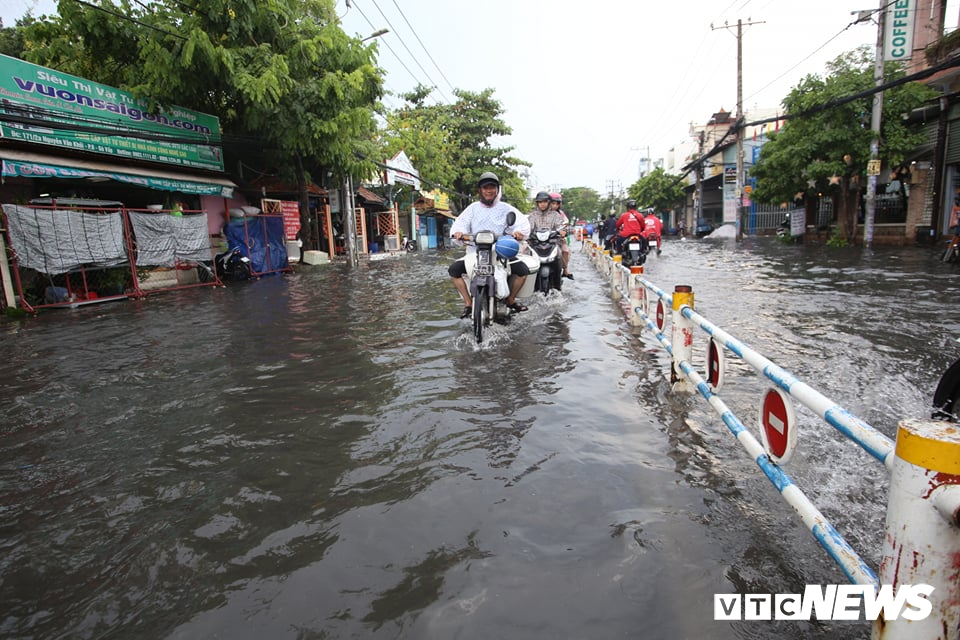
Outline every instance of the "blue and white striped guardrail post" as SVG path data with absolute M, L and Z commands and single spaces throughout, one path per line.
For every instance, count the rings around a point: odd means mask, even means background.
M 879 574 L 881 585 L 929 585 L 934 588 L 927 598 L 933 608 L 924 620 L 911 620 L 901 615 L 888 621 L 881 615 L 873 626 L 872 639 L 877 640 L 960 640 L 960 425 L 946 422 L 911 419 L 899 423 L 889 487 L 883 553 Z
M 692 392 L 693 390 L 680 369 L 680 362 L 692 362 L 694 324 L 682 314 L 681 307 L 686 306 L 694 309 L 694 295 L 691 285 L 676 285 L 672 297 L 672 316 L 671 339 L 672 352 L 671 381 L 675 390 Z

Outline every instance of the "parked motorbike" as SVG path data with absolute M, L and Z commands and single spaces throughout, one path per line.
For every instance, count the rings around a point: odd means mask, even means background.
M 776 236 L 779 238 L 789 237 L 791 235 L 790 224 L 790 213 L 786 213 L 784 218 L 780 225 L 776 229 Z
M 539 291 L 546 295 L 553 289 L 560 291 L 562 282 L 562 255 L 558 244 L 559 232 L 555 230 L 538 230 L 532 234 L 527 243 L 539 259 L 539 269 L 536 273 L 534 291 Z
M 625 266 L 641 266 L 645 263 L 647 255 L 649 251 L 649 244 L 645 237 L 639 234 L 634 234 L 623 239 L 620 252 L 622 259 L 621 263 Z
M 414 252 L 418 251 L 418 245 L 416 241 L 410 238 L 404 238 L 402 249 L 407 252 Z
M 252 269 L 251 260 L 241 252 L 239 248 L 235 248 L 227 251 L 216 256 L 214 263 L 217 269 L 218 276 L 223 280 L 245 280 L 252 277 Z

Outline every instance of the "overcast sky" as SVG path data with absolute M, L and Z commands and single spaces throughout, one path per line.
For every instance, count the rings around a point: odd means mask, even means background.
M 742 29 L 744 110 L 777 108 L 784 95 L 808 73 L 824 74 L 826 62 L 862 44 L 876 46 L 876 24 L 853 25 L 855 11 L 878 8 L 878 0 L 808 0 L 799 3 L 780 0 L 639 0 L 485 0 L 479 3 L 444 0 L 348 0 L 338 0 L 337 9 L 346 33 L 363 37 L 386 27 L 390 32 L 378 38 L 380 66 L 387 70 L 386 89 L 393 93 L 407 92 L 419 83 L 435 87 L 435 101 L 452 102 L 454 88 L 478 91 L 491 86 L 505 109 L 504 119 L 514 132 L 503 144 L 516 147 L 514 155 L 532 163 L 533 188 L 589 186 L 604 194 L 612 184 L 625 188 L 637 179 L 641 157 L 664 158 L 671 147 L 688 139 L 690 122 L 703 123 L 720 108 L 735 112 L 737 97 L 737 20 L 757 23 Z M 7 26 L 31 7 L 36 15 L 56 10 L 52 0 L 3 0 L 0 15 Z M 960 0 L 948 1 L 948 22 L 956 20 Z M 387 95 L 387 106 L 398 106 L 402 101 Z

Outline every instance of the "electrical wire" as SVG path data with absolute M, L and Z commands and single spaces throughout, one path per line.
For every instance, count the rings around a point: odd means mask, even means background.
M 386 40 L 383 43 L 402 67 L 404 68 L 413 80 L 419 82 L 419 80 L 416 76 L 396 53 Z M 359 13 L 372 29 L 378 28 L 373 24 L 360 7 L 356 5 L 356 0 L 353 0 L 351 7 L 356 8 Z M 431 96 L 438 105 L 442 103 L 435 95 L 434 97 L 431 91 Z
M 411 24 L 398 4 L 396 0 L 392 0 L 395 7 L 423 49 L 452 92 L 456 92 L 455 88 L 445 75 Z
M 379 5 L 376 0 L 370 0 L 377 9 L 401 44 L 417 65 L 427 79 L 431 83 L 431 88 L 436 89 L 446 103 L 451 101 L 442 93 L 437 84 L 427 72 L 420 63 L 419 59 L 415 56 L 399 33 Z

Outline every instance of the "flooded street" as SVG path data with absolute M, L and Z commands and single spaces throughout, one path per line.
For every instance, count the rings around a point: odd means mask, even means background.
M 34 318 L 0 321 L 5 372 L 0 402 L 0 632 L 2 638 L 371 638 L 552 640 L 562 638 L 869 638 L 866 623 L 714 622 L 713 593 L 802 593 L 803 585 L 845 583 L 846 579 L 702 399 L 670 391 L 668 356 L 649 334 L 629 326 L 601 276 L 577 249 L 562 296 L 535 299 L 510 327 L 496 326 L 478 349 L 445 270 L 459 252 L 426 252 L 348 266 L 299 266 L 292 275 L 66 310 L 49 310 Z M 649 259 L 646 277 L 662 289 L 691 284 L 699 312 L 892 438 L 899 418 L 926 417 L 937 379 L 960 353 L 959 274 L 928 247 L 851 249 L 788 245 L 763 239 L 666 241 L 662 256 Z M 800 443 L 787 471 L 875 570 L 879 564 L 887 478 L 880 464 L 798 405 Z M 722 398 L 753 428 L 765 381 L 731 356 Z

